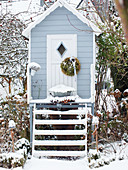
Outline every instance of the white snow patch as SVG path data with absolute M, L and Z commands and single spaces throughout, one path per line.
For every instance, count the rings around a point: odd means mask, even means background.
M 62 84 L 61 84 L 59 85 L 58 85 L 49 89 L 49 92 L 60 92 L 64 93 L 70 91 L 74 91 L 72 92 L 77 91 L 72 87 L 66 86 Z
M 93 117 L 92 124 L 97 125 L 99 124 L 99 118 L 94 116 Z
M 30 145 L 28 140 L 24 138 L 22 138 L 18 140 L 15 144 L 16 148 L 22 148 L 23 146 L 24 145 L 29 146 Z
M 121 90 L 117 89 L 113 92 L 118 93 L 120 93 L 120 91 Z
M 14 121 L 12 120 L 10 120 L 9 123 L 9 128 L 15 128 L 15 126 L 16 126 Z
M 55 86 L 49 89 L 49 94 L 54 97 L 59 96 L 57 97 L 70 96 L 75 96 L 76 95 L 76 91 L 75 88 L 63 85 L 64 84 L 60 84 L 60 85 Z
M 128 89 L 127 88 L 124 92 L 124 93 L 128 93 Z
M 100 110 L 98 110 L 96 111 L 98 115 L 103 116 L 103 112 L 102 114 Z
M 37 71 L 38 70 L 42 67 L 37 63 L 35 62 L 31 62 L 30 64 L 29 62 L 29 66 L 28 64 L 29 68 L 30 68 Z
M 31 68 L 31 75 L 34 76 L 35 74 L 41 67 L 38 63 L 34 62 L 32 62 L 28 64 L 28 67 Z
M 5 118 L 0 118 L 0 121 L 3 121 L 4 119 Z
M 20 100 L 21 99 L 23 98 L 19 95 L 15 95 L 15 98 Z
M 7 86 L 3 88 L 1 84 L 0 87 L 0 98 L 5 98 L 7 95 L 8 90 L 8 86 Z

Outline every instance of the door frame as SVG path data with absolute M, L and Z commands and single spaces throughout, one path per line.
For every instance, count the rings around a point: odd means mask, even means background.
M 74 44 L 72 44 L 74 47 L 74 54 L 76 54 L 75 58 L 76 56 L 77 58 L 77 34 L 53 34 L 55 35 L 51 34 L 53 35 L 47 35 L 47 57 L 46 55 L 47 59 L 47 97 L 48 95 L 48 91 L 50 87 L 49 86 L 50 83 L 49 83 L 51 79 L 50 76 L 52 75 L 49 75 L 49 70 L 51 69 L 50 65 L 51 65 L 50 59 L 52 51 L 50 51 L 48 47 L 49 47 L 53 44 L 51 44 L 52 41 L 51 40 L 55 39 L 59 39 L 60 41 L 61 38 L 66 39 L 73 39 Z M 75 86 L 77 92 L 77 79 L 76 81 L 76 88 Z

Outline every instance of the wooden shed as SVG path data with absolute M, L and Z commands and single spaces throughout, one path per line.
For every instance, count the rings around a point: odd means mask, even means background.
M 38 70 L 34 76 L 31 76 L 31 70 L 28 66 L 28 102 L 30 105 L 31 138 L 31 142 L 37 144 L 33 144 L 33 153 L 36 145 L 47 146 L 51 146 L 52 142 L 35 141 L 35 136 L 38 135 L 67 135 L 65 134 L 72 135 L 82 135 L 87 129 L 85 126 L 85 131 L 72 131 L 75 129 L 71 129 L 68 133 L 61 129 L 59 131 L 54 129 L 50 133 L 50 130 L 46 133 L 42 130 L 39 131 L 35 130 L 36 125 L 46 124 L 51 122 L 51 124 L 73 124 L 75 128 L 76 123 L 81 124 L 85 123 L 85 115 L 83 120 L 70 117 L 72 120 L 58 120 L 58 122 L 53 119 L 46 122 L 43 122 L 47 120 L 35 120 L 40 114 L 45 115 L 51 114 L 55 114 L 63 115 L 65 111 L 68 115 L 69 114 L 73 115 L 71 110 L 74 109 L 74 115 L 80 114 L 79 107 L 91 106 L 93 112 L 94 101 L 95 79 L 95 35 L 99 34 L 100 30 L 91 22 L 84 16 L 75 9 L 68 4 L 65 0 L 58 0 L 48 9 L 34 22 L 25 30 L 23 34 L 29 39 L 29 64 L 34 62 L 40 65 L 40 70 Z M 71 87 L 75 88 L 77 95 L 82 99 L 75 101 L 75 100 L 67 102 L 67 107 L 64 102 L 57 106 L 61 103 L 54 104 L 50 101 L 46 100 L 50 95 L 49 90 L 53 87 L 60 84 Z M 72 58 L 76 59 L 77 58 L 80 64 L 80 69 L 77 75 L 72 76 L 68 76 L 63 73 L 60 66 L 61 64 L 66 58 Z M 52 143 L 55 147 L 60 144 L 65 146 L 66 145 L 73 146 L 87 144 L 85 141 L 80 142 L 76 141 L 76 145 L 72 141 L 68 142 L 62 142 L 57 143 L 57 141 Z M 55 156 L 59 155 L 64 156 L 68 152 L 51 152 L 46 153 L 45 151 L 45 156 L 52 155 L 50 156 Z M 70 151 L 70 156 L 77 156 L 77 153 Z M 33 117 L 33 113 L 38 114 Z M 62 109 L 66 107 L 66 110 Z M 37 121 L 36 124 L 33 123 Z

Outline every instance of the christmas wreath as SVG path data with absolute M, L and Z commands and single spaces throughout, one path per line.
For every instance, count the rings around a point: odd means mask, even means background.
M 74 67 L 76 69 L 76 73 L 77 75 L 80 70 L 80 63 L 78 59 L 74 57 L 69 57 L 65 59 L 64 59 L 61 64 L 60 66 L 63 73 L 68 76 L 74 76 L 75 74 Z

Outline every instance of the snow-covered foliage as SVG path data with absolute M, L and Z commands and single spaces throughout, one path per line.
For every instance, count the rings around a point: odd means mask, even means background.
M 19 95 L 7 97 L 6 100 L 1 100 L 0 103 L 1 104 L 0 111 L 1 118 L 0 131 L 1 129 L 0 138 L 0 142 L 1 152 L 8 152 L 12 150 L 12 142 L 10 134 L 10 128 L 8 127 L 14 128 L 14 141 L 16 142 L 19 138 L 24 137 L 28 137 L 29 131 L 29 113 L 28 109 L 27 102 L 26 94 L 25 94 L 21 96 Z M 15 125 L 14 127 L 14 123 L 15 121 Z
M 15 15 L 10 14 L 12 13 L 4 13 L 2 9 L 1 8 L 0 25 L 0 66 L 0 70 L 1 74 L 0 75 L 0 79 L 1 85 L 5 86 L 5 82 L 9 84 L 10 87 L 12 82 L 15 80 L 13 79 L 19 79 L 25 80 L 26 76 L 26 71 L 27 57 L 28 53 L 27 42 L 22 35 L 22 32 L 25 27 L 25 24 Z M 9 92 L 10 93 L 11 91 L 11 87 Z
M 0 26 L 0 33 L 1 45 L 0 52 L 1 74 L 8 76 L 15 77 L 19 75 L 24 76 L 24 68 L 26 63 L 27 57 L 27 53 L 28 49 L 27 48 L 27 44 L 22 35 L 22 32 L 25 26 L 17 17 L 10 14 L 4 14 L 6 15 L 1 15 Z
M 91 168 L 97 168 L 102 166 L 109 165 L 111 162 L 119 160 L 123 160 L 123 159 L 127 160 L 128 156 L 128 150 L 127 152 L 128 146 L 128 144 L 123 140 L 121 141 L 120 141 L 112 143 L 108 144 L 110 143 L 104 143 L 99 145 L 99 150 L 97 153 L 95 150 L 91 149 L 90 148 L 88 156 L 89 166 Z
M 98 85 L 102 84 L 104 80 L 104 77 L 106 74 L 107 69 L 110 68 L 111 70 L 111 76 L 113 80 L 114 86 L 114 91 L 117 87 L 122 93 L 123 91 L 123 90 L 127 88 L 127 80 L 128 74 L 127 70 L 128 64 L 128 49 L 122 28 L 121 20 L 116 9 L 114 2 L 111 0 L 109 0 L 109 6 L 108 15 L 104 18 L 104 22 L 105 23 L 101 24 L 101 29 L 103 30 L 102 34 L 98 37 L 97 42 L 98 45 L 97 62 L 96 68 L 99 75 L 99 81 L 96 82 L 100 83 Z M 101 75 L 100 73 L 101 71 Z
M 128 143 L 128 134 L 126 133 L 124 133 L 123 136 L 123 140 Z
M 29 141 L 27 139 L 23 138 L 22 138 L 16 142 L 15 145 L 15 151 L 16 149 L 15 153 L 10 152 L 8 153 L 1 153 L 0 156 L 0 167 L 4 168 L 11 169 L 18 167 L 23 167 L 25 163 L 28 156 L 28 151 L 30 147 Z
M 126 92 L 127 94 L 127 90 L 124 90 L 124 91 L 122 94 L 119 89 L 116 89 L 113 93 L 112 91 L 109 95 L 105 95 L 108 96 L 101 102 L 105 103 L 99 106 L 102 106 L 100 111 L 98 110 L 95 115 L 99 117 L 99 126 L 98 130 L 99 136 L 99 141 L 105 141 L 109 143 L 121 140 L 125 140 L 125 142 L 127 142 L 128 128 L 128 123 L 127 125 L 128 117 L 128 102 Z M 109 101 L 112 99 L 113 99 L 113 102 Z M 105 108 L 109 108 L 110 106 L 110 110 Z M 109 98 L 110 100 L 107 99 Z M 111 97 L 112 95 L 112 98 Z
M 0 154 L 0 167 L 9 169 L 19 167 L 23 167 L 24 164 L 26 160 L 25 161 L 24 155 L 19 154 L 15 153 L 2 153 L 4 154 Z
M 94 168 L 98 168 L 105 165 L 109 165 L 110 163 L 111 162 L 115 160 L 115 156 L 112 157 L 112 154 L 111 157 L 108 158 L 104 156 L 103 155 L 102 153 L 102 157 L 100 152 L 96 152 L 95 150 L 90 150 L 88 156 L 89 166 L 91 169 Z
M 111 117 L 114 110 L 115 112 L 115 109 L 118 114 L 118 106 L 116 102 L 116 100 L 113 94 L 108 94 L 106 89 L 104 89 L 100 95 L 100 97 L 99 102 L 100 100 L 99 107 L 99 111 L 102 112 L 102 111 L 109 112 L 111 115 Z
M 21 169 L 24 165 L 26 161 L 28 154 L 28 150 L 27 152 L 29 145 L 29 143 L 27 139 L 23 138 L 19 140 L 15 143 L 15 144 L 17 151 L 14 153 L 11 152 L 7 153 L 1 153 L 0 156 L 0 168 L 1 166 L 3 170 L 3 168 L 12 169 L 17 167 L 21 167 Z
M 19 150 L 19 152 L 22 148 L 26 154 L 27 154 L 30 148 L 30 144 L 28 140 L 24 138 L 22 138 L 18 140 L 15 144 L 15 150 Z
M 20 0 L 11 0 L 7 1 L 1 1 L 0 5 L 0 9 L 1 9 L 3 13 L 10 13 L 19 17 L 22 22 L 26 24 L 27 25 L 28 25 L 35 20 L 38 16 L 44 12 L 44 7 L 43 9 L 40 5 L 40 0 L 22 0 L 24 1 Z
M 105 113 L 106 112 L 110 116 L 115 118 L 119 116 L 119 113 L 124 112 L 123 109 L 125 101 L 120 102 L 119 100 L 123 97 L 122 93 L 127 87 L 127 80 L 128 74 L 127 70 L 128 64 L 128 47 L 125 40 L 124 36 L 124 32 L 122 30 L 122 24 L 114 3 L 112 0 L 109 0 L 108 13 L 105 18 L 102 18 L 104 22 L 100 24 L 101 28 L 103 32 L 102 33 L 97 39 L 97 48 L 98 50 L 96 58 L 97 63 L 96 64 L 96 69 L 97 73 L 96 77 L 97 87 L 96 85 L 95 109 Z M 107 82 L 106 83 L 106 79 L 107 71 L 109 69 L 111 70 L 111 74 L 112 82 L 111 80 Z M 103 89 L 105 85 L 106 90 L 105 94 L 102 89 Z M 120 103 L 122 107 L 122 109 L 120 109 L 118 103 Z M 112 88 L 111 84 L 115 85 Z M 126 115 L 126 110 L 125 113 Z

